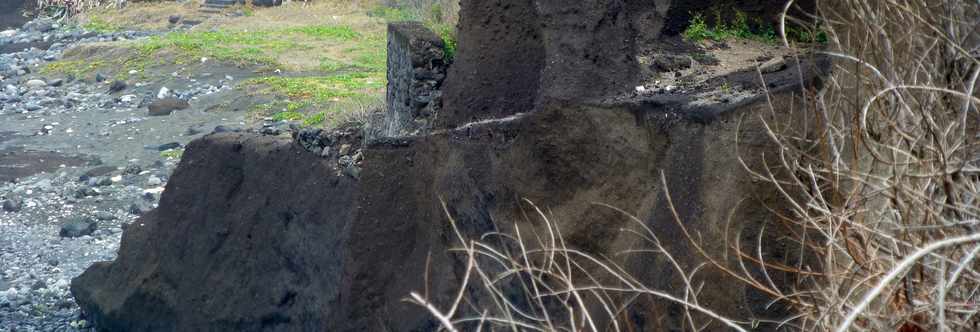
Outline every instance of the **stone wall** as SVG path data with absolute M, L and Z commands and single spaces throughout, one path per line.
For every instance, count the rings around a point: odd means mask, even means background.
M 440 37 L 418 22 L 400 22 L 390 24 L 388 28 L 388 58 L 386 112 L 382 135 L 386 137 L 394 137 L 417 133 L 428 128 L 429 124 L 442 105 L 442 92 L 440 91 L 448 65 L 445 59 L 444 44 Z

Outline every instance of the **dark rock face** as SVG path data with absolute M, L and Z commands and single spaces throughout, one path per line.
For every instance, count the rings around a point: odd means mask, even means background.
M 236 134 L 211 135 L 191 144 L 161 199 L 161 206 L 127 228 L 117 262 L 97 264 L 73 282 L 72 291 L 100 329 L 110 331 L 167 331 L 212 330 L 243 331 L 274 330 L 310 331 L 323 330 L 336 307 L 344 248 L 354 203 L 350 179 L 331 177 L 328 162 L 288 142 Z
M 483 1 L 462 1 L 458 29 L 458 53 L 445 83 L 444 111 L 439 115 L 437 127 L 454 127 L 460 124 L 480 119 L 503 117 L 507 115 L 526 112 L 534 108 L 541 83 L 541 72 L 546 60 L 546 49 L 540 27 L 541 18 L 531 0 L 487 0 Z
M 337 164 L 308 151 L 298 144 L 276 138 L 240 133 L 212 134 L 189 145 L 183 161 L 166 188 L 159 207 L 126 229 L 117 261 L 97 264 L 72 282 L 72 292 L 90 318 L 104 331 L 241 330 L 308 331 L 425 330 L 435 325 L 425 311 L 401 301 L 409 292 L 425 288 L 425 262 L 431 254 L 429 290 L 438 303 L 450 303 L 465 264 L 448 250 L 454 246 L 453 233 L 439 203 L 444 198 L 460 228 L 474 238 L 497 227 L 506 232 L 514 223 L 533 228 L 522 216 L 521 197 L 552 210 L 571 246 L 597 254 L 611 254 L 634 246 L 634 238 L 615 230 L 631 225 L 627 218 L 590 203 L 601 200 L 637 214 L 664 238 L 681 239 L 659 188 L 659 170 L 665 170 L 679 213 L 690 229 L 706 238 L 720 238 L 733 207 L 733 229 L 752 229 L 769 216 L 765 206 L 778 206 L 778 198 L 747 177 L 733 151 L 738 126 L 748 165 L 759 166 L 758 152 L 772 149 L 762 131 L 747 130 L 760 126 L 757 113 L 769 114 L 763 101 L 716 110 L 712 121 L 688 121 L 678 104 L 550 108 L 516 120 L 368 147 L 359 179 L 337 175 Z M 767 314 L 766 298 L 718 273 L 701 273 L 706 286 L 701 296 L 716 310 L 739 318 Z M 620 263 L 655 289 L 679 289 L 677 278 L 664 278 L 665 262 L 649 257 L 625 259 Z M 645 300 L 630 313 L 642 318 L 641 331 L 657 331 L 676 325 L 683 316 L 649 316 L 678 309 L 669 304 Z M 685 241 L 669 241 L 666 245 L 687 267 L 702 262 Z M 726 249 L 720 241 L 707 246 L 714 254 Z M 774 100 L 778 105 L 791 99 L 785 95 Z
M 33 10 L 36 1 L 30 0 L 4 0 L 0 2 L 0 30 L 19 27 L 28 21 L 26 17 L 23 15 L 25 11 Z
M 753 234 L 781 205 L 780 196 L 748 176 L 742 166 L 762 167 L 761 153 L 776 151 L 762 128 L 761 115 L 770 116 L 768 99 L 760 96 L 729 105 L 695 106 L 682 96 L 606 99 L 622 90 L 632 90 L 639 71 L 636 56 L 644 34 L 660 35 L 669 8 L 661 1 L 621 0 L 554 1 L 550 0 L 466 0 L 462 5 L 459 52 L 447 78 L 443 111 L 432 135 L 376 140 L 350 157 L 351 144 L 316 131 L 297 132 L 296 141 L 239 132 L 214 133 L 189 144 L 157 207 L 125 230 L 117 260 L 94 265 L 71 283 L 76 300 L 99 329 L 106 331 L 264 330 L 281 331 L 428 331 L 438 326 L 427 312 L 402 300 L 412 291 L 426 289 L 435 303 L 452 303 L 465 268 L 464 258 L 449 250 L 457 246 L 441 200 L 465 236 L 476 238 L 490 231 L 511 232 L 515 226 L 544 233 L 541 225 L 525 219 L 524 197 L 551 211 L 569 247 L 612 258 L 651 289 L 678 290 L 681 283 L 661 256 L 616 256 L 618 252 L 637 248 L 637 238 L 618 230 L 637 226 L 624 216 L 592 203 L 605 202 L 630 212 L 656 231 L 683 267 L 692 268 L 702 262 L 675 224 L 659 180 L 663 170 L 679 214 L 688 229 L 706 239 L 725 239 L 726 231 Z M 723 274 L 704 271 L 693 283 L 704 284 L 700 303 L 727 317 L 780 319 L 788 313 L 767 306 L 769 298 Z M 682 330 L 682 307 L 643 297 L 625 315 L 639 331 Z M 799 80 L 774 77 L 801 71 L 792 68 L 767 75 L 776 109 L 799 108 Z M 717 257 L 729 250 L 723 241 L 706 241 L 705 250 Z M 717 79 L 758 80 L 757 72 L 751 71 Z

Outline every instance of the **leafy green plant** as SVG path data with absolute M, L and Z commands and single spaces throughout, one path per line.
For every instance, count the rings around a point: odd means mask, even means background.
M 757 40 L 767 42 L 775 42 L 776 38 L 775 30 L 771 26 L 759 24 L 762 27 L 755 30 L 750 26 L 748 18 L 744 12 L 736 11 L 733 20 L 726 22 L 722 16 L 721 11 L 716 9 L 714 12 L 714 26 L 708 25 L 702 13 L 697 13 L 693 14 L 687 29 L 683 32 L 683 36 L 687 39 L 693 41 L 711 40 L 716 41 L 721 41 L 729 39 L 746 39 Z
M 285 112 L 280 112 L 273 115 L 272 118 L 275 121 L 294 121 L 303 119 L 304 117 L 302 114 L 294 111 L 283 111 Z
M 303 125 L 309 127 L 316 126 L 320 125 L 324 123 L 326 119 L 326 112 L 319 112 L 307 117 L 303 121 Z
M 181 159 L 184 152 L 184 150 L 182 149 L 173 149 L 171 150 L 167 150 L 160 153 L 160 156 L 165 159 Z
M 447 24 L 433 24 L 429 27 L 440 36 L 444 44 L 444 51 L 446 59 L 450 61 L 454 59 L 456 54 L 458 45 L 457 44 L 455 26 Z

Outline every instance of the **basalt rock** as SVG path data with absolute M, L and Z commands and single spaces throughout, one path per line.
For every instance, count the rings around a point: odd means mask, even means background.
M 425 311 L 401 301 L 409 292 L 428 287 L 434 301 L 449 303 L 463 273 L 464 259 L 448 250 L 457 245 L 439 200 L 444 200 L 464 234 L 475 238 L 489 231 L 542 227 L 523 218 L 523 197 L 551 211 L 571 247 L 609 256 L 637 245 L 636 238 L 618 230 L 632 225 L 628 218 L 592 202 L 610 203 L 634 214 L 666 240 L 665 246 L 688 269 L 702 262 L 674 223 L 659 181 L 662 170 L 685 227 L 707 239 L 724 238 L 726 221 L 733 220 L 728 231 L 751 233 L 772 218 L 767 208 L 779 207 L 779 196 L 746 174 L 734 150 L 737 138 L 749 167 L 761 167 L 760 152 L 774 150 L 761 129 L 759 114 L 770 114 L 763 99 L 725 109 L 688 109 L 672 102 L 594 106 L 552 107 L 515 119 L 416 138 L 379 143 L 364 149 L 364 166 L 357 177 L 337 176 L 338 165 L 287 139 L 243 133 L 211 134 L 189 145 L 157 208 L 126 229 L 117 260 L 95 265 L 73 281 L 72 292 L 87 315 L 104 331 L 241 330 L 309 331 L 426 330 L 437 325 Z M 779 318 L 787 312 L 765 306 L 770 299 L 748 286 L 730 281 L 723 273 L 700 273 L 702 304 L 730 316 Z M 680 326 L 682 319 L 678 306 L 645 298 L 629 310 L 641 331 L 657 331 Z M 664 259 L 646 255 L 618 262 L 654 289 L 680 289 L 679 280 Z M 709 241 L 707 251 L 718 255 L 726 249 L 722 241 Z M 792 98 L 788 93 L 775 97 L 776 106 L 789 108 Z
M 628 249 L 644 249 L 642 240 L 622 230 L 639 227 L 630 218 L 594 202 L 608 203 L 631 213 L 665 240 L 662 245 L 688 270 L 704 262 L 677 226 L 660 178 L 663 174 L 678 216 L 689 232 L 704 239 L 703 248 L 716 257 L 728 257 L 730 233 L 749 236 L 731 241 L 756 241 L 757 231 L 783 209 L 782 196 L 751 177 L 745 169 L 764 167 L 762 155 L 779 153 L 761 122 L 814 123 L 816 119 L 790 119 L 802 113 L 775 111 L 801 108 L 799 94 L 820 84 L 812 64 L 766 74 L 763 84 L 754 68 L 715 79 L 752 90 L 768 87 L 772 96 L 758 95 L 732 103 L 708 104 L 691 94 L 636 96 L 633 84 L 640 80 L 636 54 L 645 46 L 640 33 L 660 34 L 669 8 L 656 1 L 624 0 L 540 1 L 522 0 L 463 0 L 458 54 L 445 82 L 444 106 L 432 133 L 408 137 L 388 137 L 361 145 L 355 156 L 339 155 L 355 146 L 318 131 L 302 131 L 293 139 L 242 132 L 211 133 L 189 144 L 157 207 L 126 228 L 117 260 L 95 264 L 72 282 L 72 292 L 85 313 L 102 331 L 173 331 L 198 330 L 275 331 L 428 331 L 439 326 L 427 311 L 403 301 L 410 292 L 424 289 L 435 304 L 451 304 L 465 272 L 466 258 L 450 249 L 459 247 L 449 219 L 450 215 L 464 236 L 476 238 L 489 232 L 548 231 L 540 222 L 527 218 L 525 198 L 548 210 L 569 247 L 613 259 L 649 288 L 670 291 L 682 289 L 681 280 L 661 255 L 616 255 Z M 715 270 L 703 270 L 693 282 L 703 286 L 699 303 L 725 316 L 778 321 L 790 314 L 766 295 Z M 622 314 L 637 331 L 684 330 L 684 307 L 644 296 Z M 762 253 L 788 265 L 794 259 L 777 250 Z M 786 276 L 774 272 L 772 282 L 786 286 Z M 758 329 L 776 329 L 762 322 Z

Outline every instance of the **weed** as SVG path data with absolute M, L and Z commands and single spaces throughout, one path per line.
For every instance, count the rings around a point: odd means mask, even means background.
M 167 150 L 160 153 L 161 158 L 170 159 L 181 159 L 184 152 L 184 150 L 182 149 L 173 149 L 171 150 Z
M 326 112 L 319 112 L 307 117 L 303 121 L 303 125 L 309 127 L 318 126 L 324 123 L 326 119 Z
M 720 41 L 731 39 L 745 39 L 771 43 L 777 42 L 779 38 L 778 34 L 773 26 L 758 20 L 754 21 L 754 29 L 745 12 L 736 11 L 733 19 L 729 22 L 724 19 L 719 9 L 712 10 L 714 21 L 714 26 L 708 24 L 703 14 L 699 13 L 693 14 L 688 26 L 682 34 L 687 39 L 691 41 L 701 41 L 705 40 Z M 796 25 L 787 25 L 787 37 L 790 41 L 802 43 L 815 43 L 826 44 L 828 40 L 826 32 L 821 30 L 806 29 Z
M 272 118 L 275 121 L 293 121 L 300 120 L 304 118 L 303 114 L 293 111 L 283 111 L 285 112 L 280 112 L 273 115 Z
M 714 26 L 709 26 L 702 14 L 698 13 L 693 14 L 688 27 L 683 33 L 684 38 L 693 41 L 699 41 L 706 40 L 721 41 L 729 39 L 746 39 L 757 40 L 767 42 L 776 42 L 775 30 L 770 26 L 764 26 L 756 31 L 751 28 L 746 13 L 736 10 L 734 19 L 730 22 L 726 22 L 722 17 L 719 10 L 714 10 L 715 22 Z
M 454 26 L 447 24 L 434 24 L 429 27 L 439 35 L 444 43 L 444 50 L 445 58 L 450 61 L 454 59 L 457 51 L 456 31 Z
M 287 29 L 283 32 L 290 33 L 300 33 L 319 40 L 341 40 L 346 41 L 361 37 L 361 35 L 350 27 L 346 26 L 306 26 Z

